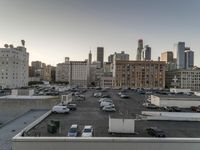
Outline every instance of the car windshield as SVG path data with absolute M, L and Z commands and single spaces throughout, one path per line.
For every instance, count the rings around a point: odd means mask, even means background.
M 92 131 L 90 130 L 92 129 L 84 129 L 84 132 L 88 132 L 87 133 Z
M 68 131 L 71 133 L 76 133 L 77 132 L 76 128 L 72 128 Z

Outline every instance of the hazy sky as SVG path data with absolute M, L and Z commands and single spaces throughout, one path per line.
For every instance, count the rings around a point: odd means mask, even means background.
M 152 53 L 153 59 L 157 59 L 161 52 L 168 50 L 173 50 L 174 43 L 181 41 L 185 41 L 187 46 L 191 47 L 191 49 L 195 51 L 195 64 L 200 66 L 200 0 L 0 0 L 0 48 L 6 43 L 11 44 L 15 46 L 20 45 L 20 40 L 23 39 L 26 41 L 26 46 L 30 55 L 30 62 L 34 60 L 40 60 L 48 64 L 54 65 L 64 61 L 64 57 L 70 57 L 71 60 L 83 60 L 87 58 L 89 50 L 92 49 L 93 60 L 96 60 L 96 46 L 103 46 L 105 49 L 105 60 L 107 60 L 107 56 L 115 51 L 119 52 L 124 51 L 129 54 L 131 59 L 136 59 L 137 40 L 140 38 L 144 39 L 144 42 L 152 47 Z

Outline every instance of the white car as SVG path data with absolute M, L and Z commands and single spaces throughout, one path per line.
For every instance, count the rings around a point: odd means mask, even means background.
M 125 94 L 121 94 L 120 97 L 123 98 L 129 98 L 129 96 Z
M 102 95 L 102 93 L 94 93 L 94 97 L 101 97 Z
M 121 96 L 122 94 L 122 92 L 119 92 L 118 95 Z
M 111 102 L 108 102 L 104 101 L 106 102 L 101 102 L 100 105 L 101 108 L 105 106 L 114 106 L 112 107 L 116 106 Z
M 93 135 L 93 127 L 91 125 L 87 125 L 87 127 L 86 125 L 82 131 L 82 137 L 92 137 Z
M 70 109 L 68 108 L 66 107 L 68 106 L 64 106 L 56 105 L 57 106 L 53 106 L 52 111 L 52 113 L 69 113 Z
M 115 112 L 116 111 L 115 107 L 111 106 L 105 106 L 101 109 L 104 111 L 111 112 Z

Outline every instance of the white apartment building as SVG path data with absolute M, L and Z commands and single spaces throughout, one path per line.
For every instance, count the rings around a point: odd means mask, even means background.
M 3 88 L 16 88 L 26 86 L 28 85 L 28 75 L 29 67 L 28 69 L 29 59 L 29 54 L 30 53 L 26 52 L 26 48 L 21 46 L 16 47 L 16 48 L 12 46 L 8 47 L 8 46 L 5 48 L 0 48 L 0 87 Z
M 167 87 L 174 87 L 174 80 L 173 80 L 175 77 L 175 75 L 177 79 L 176 83 L 176 87 L 178 88 L 189 89 L 196 91 L 200 91 L 200 68 L 195 68 L 191 69 L 180 69 L 171 71 L 167 71 L 166 74 L 166 83 Z
M 56 81 L 69 82 L 70 85 L 73 86 L 84 86 L 84 87 L 88 85 L 88 65 L 87 61 L 69 61 L 69 57 L 66 61 L 66 58 L 65 61 L 66 62 L 57 64 L 56 71 Z

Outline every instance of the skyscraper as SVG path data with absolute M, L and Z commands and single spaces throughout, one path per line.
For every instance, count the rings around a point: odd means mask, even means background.
M 88 59 L 90 66 L 92 63 L 92 54 L 90 49 L 89 58 L 88 57 L 89 61 Z
M 103 68 L 104 58 L 104 48 L 102 47 L 97 47 L 97 61 L 101 62 L 101 68 Z
M 151 46 L 150 48 L 147 44 L 143 49 L 141 54 L 141 58 L 143 61 L 148 60 L 148 61 L 151 60 Z
M 193 67 L 194 65 L 194 53 L 191 49 L 190 51 L 190 48 L 186 48 L 185 53 L 185 69 L 188 69 Z
M 113 63 L 113 60 L 114 54 L 112 54 L 108 56 L 108 62 Z
M 180 69 L 185 68 L 185 42 L 178 42 L 178 44 L 175 44 L 174 47 L 174 58 L 176 59 L 177 63 L 177 69 Z
M 115 53 L 110 55 L 108 58 L 108 62 L 113 63 L 114 63 L 115 60 L 129 60 L 129 54 L 127 54 L 123 51 L 120 52 L 122 53 L 119 53 L 115 52 Z
M 138 44 L 137 53 L 136 60 L 140 61 L 141 59 L 142 52 L 143 48 L 143 40 L 141 39 L 138 40 Z

